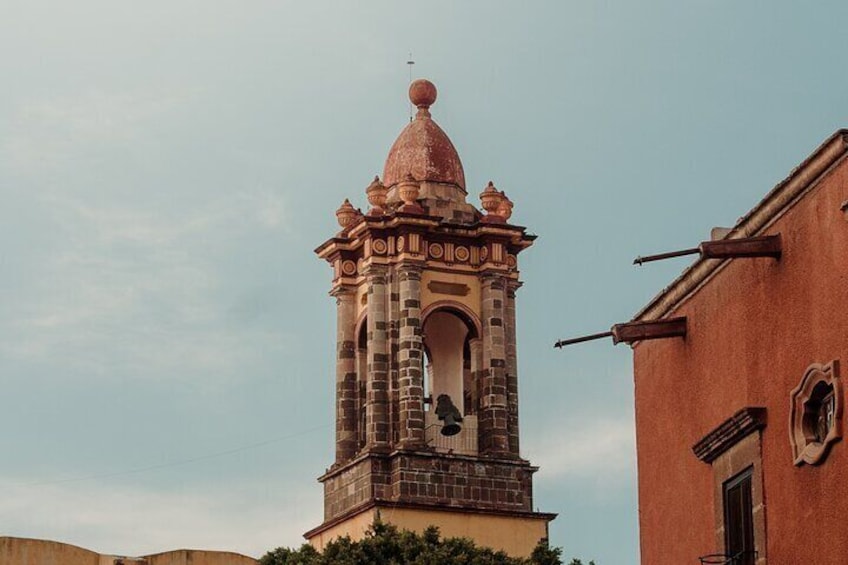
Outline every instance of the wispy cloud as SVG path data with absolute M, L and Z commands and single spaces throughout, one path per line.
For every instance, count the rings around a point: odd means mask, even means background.
M 589 485 L 593 488 L 608 489 L 632 484 L 636 471 L 635 426 L 630 414 L 624 415 L 620 418 L 613 418 L 588 414 L 575 414 L 554 422 L 548 422 L 543 426 L 549 432 L 539 437 L 526 439 L 526 450 L 533 462 L 541 467 L 540 473 L 543 477 L 567 481 L 571 484 Z
M 42 96 L 29 98 L 19 103 L 7 112 L 7 122 L 0 140 L 0 168 L 29 179 L 50 179 L 55 182 L 61 182 L 61 175 L 66 175 L 81 165 L 101 161 L 110 153 L 133 144 L 148 144 L 153 141 L 151 134 L 172 116 L 185 109 L 197 94 L 194 90 L 173 88 L 166 90 L 114 90 L 82 89 L 59 96 Z
M 320 522 L 320 492 L 316 489 L 297 489 L 275 475 L 266 481 L 240 483 L 235 488 L 216 489 L 214 496 L 200 488 L 169 492 L 161 488 L 150 490 L 140 488 L 84 484 L 5 488 L 0 499 L 0 522 L 14 524 L 13 529 L 4 529 L 0 535 L 43 538 L 80 545 L 97 552 L 135 556 L 180 548 L 211 549 L 233 551 L 256 557 L 277 546 L 299 546 L 304 540 L 300 535 Z
M 286 204 L 283 195 L 266 189 L 242 190 L 188 210 L 101 205 L 52 194 L 40 199 L 44 209 L 48 211 L 60 243 L 34 266 L 26 298 L 0 324 L 0 333 L 5 334 L 0 350 L 9 357 L 52 359 L 73 366 L 84 367 L 90 375 L 113 373 L 118 364 L 131 373 L 170 375 L 201 370 L 228 373 L 270 350 L 285 346 L 289 339 L 278 330 L 233 325 L 228 304 L 232 275 L 224 268 L 232 239 L 261 232 L 285 237 Z

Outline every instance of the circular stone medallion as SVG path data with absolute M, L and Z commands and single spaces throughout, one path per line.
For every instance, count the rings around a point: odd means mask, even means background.
M 437 259 L 441 259 L 444 254 L 444 250 L 441 244 L 437 243 L 431 243 L 428 249 L 429 255 L 433 258 Z
M 385 240 L 379 239 L 375 239 L 372 243 L 372 248 L 375 253 L 381 255 L 385 254 L 387 250 L 387 245 Z

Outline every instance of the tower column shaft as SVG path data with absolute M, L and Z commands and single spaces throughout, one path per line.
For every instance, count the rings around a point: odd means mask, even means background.
M 506 370 L 505 330 L 504 325 L 506 314 L 506 282 L 502 276 L 489 274 L 483 277 L 482 285 L 483 361 L 479 381 L 480 408 L 479 421 L 480 430 L 479 435 L 480 449 L 483 453 L 505 455 L 509 453 L 508 414 L 508 400 Z
M 515 282 L 510 282 L 506 290 L 505 335 L 506 366 L 507 372 L 506 377 L 508 412 L 508 424 L 509 450 L 514 456 L 519 456 L 519 414 L 517 360 L 515 292 L 518 286 Z
M 342 463 L 352 458 L 355 454 L 357 446 L 356 430 L 357 426 L 357 386 L 355 328 L 355 294 L 352 289 L 340 288 L 334 292 L 337 302 L 337 351 L 336 374 L 336 463 Z
M 471 383 L 478 383 L 482 373 L 481 369 L 483 365 L 483 343 L 481 338 L 478 338 L 469 340 L 470 365 L 471 375 Z M 470 404 L 473 408 L 473 414 L 477 415 L 479 411 L 478 404 L 478 400 L 480 391 L 478 386 L 472 386 L 468 392 L 470 396 L 469 400 Z
M 425 441 L 423 391 L 423 348 L 420 289 L 421 282 L 421 266 L 404 264 L 399 269 L 399 297 L 400 301 L 399 324 L 399 348 L 398 353 L 399 373 L 399 441 L 402 447 L 422 447 Z
M 385 266 L 370 266 L 366 275 L 368 287 L 367 322 L 367 337 L 368 341 L 367 362 L 366 403 L 366 446 L 370 448 L 378 447 L 383 448 L 388 446 L 390 439 L 389 378 L 387 279 Z

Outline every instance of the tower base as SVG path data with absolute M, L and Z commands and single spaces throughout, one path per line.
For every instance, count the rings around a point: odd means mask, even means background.
M 362 539 L 376 517 L 399 528 L 420 533 L 432 525 L 438 526 L 442 537 L 463 537 L 471 539 L 478 545 L 503 551 L 512 557 L 528 557 L 539 542 L 548 538 L 548 523 L 557 516 L 551 513 L 479 510 L 397 503 L 385 501 L 371 501 L 323 524 L 304 534 L 309 543 L 321 552 L 331 540 L 348 535 L 354 541 Z

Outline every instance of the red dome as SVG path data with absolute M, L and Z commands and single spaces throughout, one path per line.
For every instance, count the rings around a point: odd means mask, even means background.
M 445 132 L 431 119 L 428 106 L 435 101 L 436 93 L 435 87 L 429 81 L 417 80 L 410 86 L 410 99 L 420 108 L 414 120 L 404 128 L 390 150 L 384 166 L 383 180 L 384 186 L 391 187 L 411 174 L 416 180 L 454 184 L 465 190 L 465 181 L 463 168 L 456 150 Z

